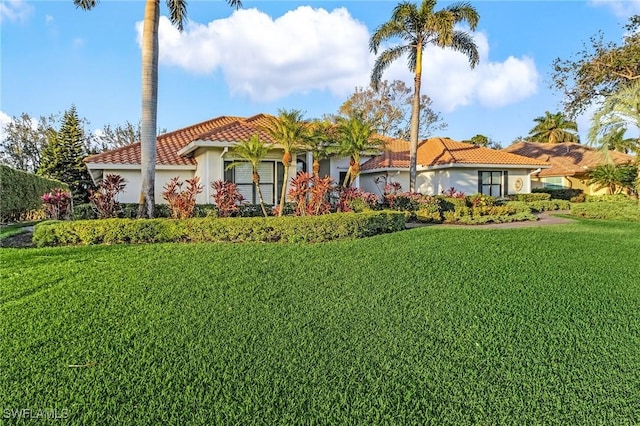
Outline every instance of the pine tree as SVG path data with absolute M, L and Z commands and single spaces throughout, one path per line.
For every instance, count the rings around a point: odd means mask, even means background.
M 75 203 L 88 203 L 89 190 L 93 188 L 93 183 L 83 159 L 86 155 L 84 132 L 74 104 L 70 109 L 65 111 L 59 132 L 52 130 L 49 135 L 49 142 L 46 148 L 42 153 L 40 166 L 38 170 L 38 174 L 45 177 L 56 179 L 68 184 L 72 192 Z

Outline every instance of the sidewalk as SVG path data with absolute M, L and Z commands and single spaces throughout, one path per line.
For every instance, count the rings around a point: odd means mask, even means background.
M 573 223 L 575 220 L 556 216 L 559 214 L 565 215 L 569 214 L 569 210 L 560 210 L 558 211 L 550 211 L 537 214 L 539 220 L 535 221 L 510 222 L 506 223 L 493 223 L 478 225 L 438 224 L 431 224 L 409 223 L 406 225 L 407 229 L 426 226 L 437 226 L 455 228 L 491 229 L 496 228 L 506 229 L 548 225 L 555 225 Z

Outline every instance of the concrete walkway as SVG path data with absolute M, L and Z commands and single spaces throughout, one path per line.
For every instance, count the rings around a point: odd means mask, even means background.
M 407 229 L 426 226 L 435 226 L 455 228 L 491 229 L 497 228 L 504 229 L 549 225 L 555 225 L 573 223 L 575 220 L 556 216 L 560 214 L 565 215 L 569 214 L 569 210 L 562 210 L 558 211 L 550 211 L 537 214 L 539 220 L 535 221 L 507 222 L 509 223 L 493 223 L 478 225 L 438 224 L 431 224 L 409 223 L 406 225 Z

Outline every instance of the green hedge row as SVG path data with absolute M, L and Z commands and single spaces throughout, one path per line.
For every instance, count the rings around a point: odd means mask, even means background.
M 48 179 L 29 173 L 13 169 L 4 165 L 0 165 L 0 222 L 40 219 L 44 217 L 43 203 L 41 199 L 42 195 L 56 188 L 61 188 L 69 190 L 68 185 L 59 181 Z
M 378 234 L 398 231 L 405 228 L 405 219 L 402 213 L 386 211 L 374 211 L 359 213 L 338 213 L 320 216 L 252 218 L 195 218 L 184 220 L 162 219 L 114 219 L 71 221 L 49 221 L 38 224 L 34 231 L 33 241 L 38 246 L 81 245 L 135 243 L 186 242 L 321 242 L 339 239 L 368 237 Z
M 593 219 L 600 219 L 624 221 L 635 222 L 640 222 L 640 206 L 634 201 L 621 202 L 594 202 L 577 204 L 573 204 L 570 214 L 575 216 Z
M 583 190 L 579 189 L 565 188 L 558 189 L 542 188 L 534 188 L 531 193 L 545 193 L 549 194 L 551 199 L 556 199 L 579 202 L 583 199 L 584 195 Z

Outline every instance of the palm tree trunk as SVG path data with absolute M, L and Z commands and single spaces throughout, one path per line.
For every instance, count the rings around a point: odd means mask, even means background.
M 146 0 L 142 44 L 142 101 L 141 124 L 141 163 L 142 183 L 139 204 L 138 217 L 153 217 L 155 201 L 154 197 L 156 150 L 157 108 L 158 58 L 159 0 Z
M 267 217 L 268 215 L 265 208 L 264 203 L 263 197 L 260 186 L 260 177 L 256 169 L 254 169 L 253 172 L 253 181 L 256 187 L 256 188 L 258 195 L 259 201 L 264 217 Z
M 411 120 L 410 143 L 409 190 L 411 193 L 416 192 L 417 158 L 418 135 L 419 129 L 420 101 L 421 78 L 422 66 L 422 44 L 418 43 L 416 47 L 416 64 L 414 82 L 414 91 Z
M 318 160 L 315 158 L 314 158 L 312 167 L 313 173 L 314 176 L 319 177 L 320 164 Z
M 290 163 L 283 163 L 284 173 L 280 199 L 280 204 L 279 209 L 278 216 L 282 216 L 285 204 L 287 187 L 288 181 L 288 176 L 290 167 Z

